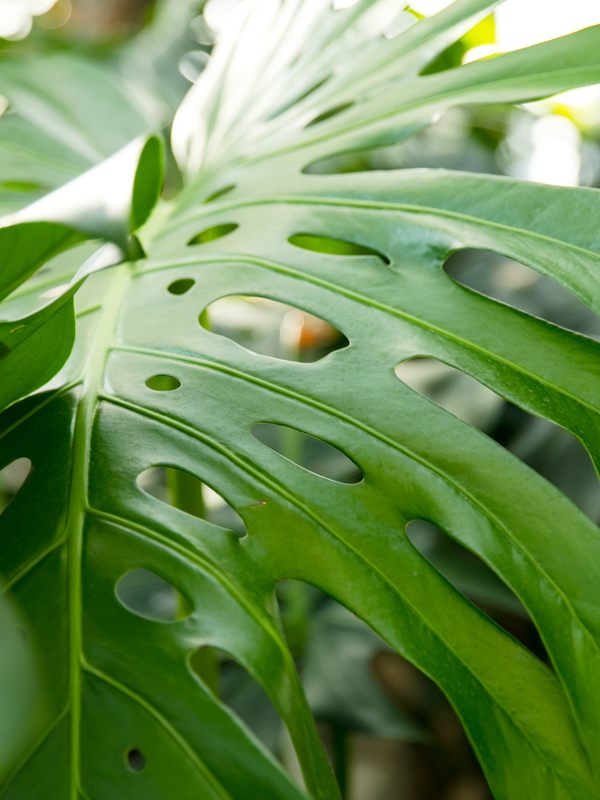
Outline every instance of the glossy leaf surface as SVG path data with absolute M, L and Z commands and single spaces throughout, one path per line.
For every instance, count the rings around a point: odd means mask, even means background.
M 534 48 L 432 75 L 418 75 L 434 56 L 496 5 L 482 0 L 463 0 L 387 39 L 373 0 L 334 11 L 325 0 L 241 3 L 230 29 L 176 116 L 172 142 L 188 184 L 148 247 L 148 259 L 112 269 L 108 288 L 92 275 L 80 312 L 78 342 L 68 367 L 50 387 L 7 410 L 2 421 L 2 459 L 30 458 L 32 476 L 0 519 L 4 574 L 41 641 L 50 701 L 39 744 L 23 755 L 3 791 L 8 800 L 29 799 L 45 774 L 49 798 L 302 797 L 289 778 L 190 666 L 190 656 L 206 645 L 229 654 L 261 684 L 287 725 L 302 767 L 308 796 L 330 800 L 338 795 L 281 628 L 273 590 L 287 577 L 318 586 L 368 623 L 386 642 L 436 681 L 456 707 L 497 799 L 543 798 L 583 800 L 598 796 L 600 753 L 600 541 L 597 528 L 557 490 L 490 439 L 403 384 L 394 373 L 399 362 L 418 356 L 430 356 L 473 376 L 513 403 L 574 433 L 598 464 L 599 344 L 460 287 L 442 268 L 450 252 L 475 246 L 508 255 L 549 276 L 598 310 L 598 192 L 537 186 L 506 179 L 431 171 L 330 175 L 307 174 L 308 165 L 342 150 L 398 141 L 453 104 L 523 101 L 600 80 L 600 30 L 595 28 Z M 285 361 L 248 351 L 199 322 L 212 302 L 229 295 L 262 297 L 294 306 L 330 323 L 350 344 L 313 363 Z M 552 661 L 553 671 L 487 618 L 431 566 L 405 535 L 408 523 L 427 519 L 481 558 L 512 590 L 532 616 Z M 151 467 L 170 467 L 190 474 L 221 495 L 242 517 L 248 534 L 240 536 L 143 492 L 136 478 Z M 256 439 L 251 430 L 261 423 L 291 428 L 330 444 L 359 468 L 363 480 L 347 484 L 314 474 Z M 124 606 L 115 589 L 124 576 L 138 570 L 151 572 L 185 598 L 186 615 L 150 620 Z M 293 245 L 298 235 L 356 244 L 361 252 L 328 253 Z M 216 228 L 225 235 L 195 238 Z

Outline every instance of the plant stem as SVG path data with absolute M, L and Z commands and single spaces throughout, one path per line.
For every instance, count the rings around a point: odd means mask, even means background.
M 168 470 L 167 475 L 167 488 L 171 502 L 176 508 L 200 518 L 206 518 L 206 510 L 201 486 L 195 477 L 180 470 Z M 204 647 L 194 656 L 194 669 L 197 675 L 214 694 L 218 694 L 219 682 L 219 663 L 218 654 L 212 647 Z

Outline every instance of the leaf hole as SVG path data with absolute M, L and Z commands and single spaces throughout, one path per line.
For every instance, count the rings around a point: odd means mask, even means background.
M 556 423 L 523 410 L 471 376 L 432 357 L 414 357 L 396 366 L 395 374 L 402 382 L 427 399 L 488 435 L 561 491 L 585 514 L 594 521 L 600 520 L 600 494 L 598 490 L 598 476 L 586 448 L 574 435 Z
M 391 263 L 389 258 L 378 250 L 353 242 L 336 238 L 323 236 L 311 233 L 299 233 L 293 235 L 288 239 L 289 243 L 301 249 L 333 255 L 346 256 L 374 256 L 378 258 L 387 265 Z
M 507 258 L 487 250 L 471 248 L 454 251 L 446 261 L 444 267 L 446 273 L 460 285 L 529 314 L 566 329 L 587 335 L 600 336 L 600 323 L 592 310 L 578 297 L 555 280 L 518 261 Z
M 536 628 L 528 612 L 509 586 L 477 555 L 433 523 L 424 519 L 414 519 L 406 527 L 406 534 L 413 547 L 458 591 L 474 605 L 517 639 L 545 663 L 550 664 L 550 660 Z
M 352 153 L 337 153 L 333 152 L 326 156 L 322 156 L 307 163 L 301 168 L 301 173 L 307 175 L 336 175 L 372 171 L 375 157 L 373 151 L 363 150 L 352 150 Z M 386 163 L 378 164 L 377 169 L 386 169 Z M 385 153 L 385 148 L 380 149 Z
M 182 295 L 190 291 L 195 284 L 194 280 L 190 278 L 182 278 L 176 280 L 169 284 L 168 288 L 168 292 L 175 295 Z
M 349 341 L 340 331 L 328 322 L 297 307 L 262 297 L 252 296 L 227 296 L 212 303 L 200 314 L 199 323 L 212 333 L 228 338 L 250 351 L 259 355 L 265 355 L 289 361 L 309 363 L 318 361 L 331 352 L 349 346 Z
M 137 774 L 142 772 L 146 765 L 146 761 L 142 752 L 137 748 L 131 748 L 125 753 L 125 758 L 127 769 L 131 772 Z
M 471 376 L 432 357 L 414 357 L 399 364 L 395 369 L 395 374 L 401 381 L 412 389 L 464 421 L 484 431 L 489 431 L 494 422 L 500 417 L 505 401 L 493 391 Z
M 316 92 L 326 83 L 331 79 L 332 75 L 330 74 L 325 77 L 317 81 L 306 90 L 300 94 L 294 99 L 277 108 L 268 118 L 268 120 L 272 120 L 278 117 L 291 108 L 296 105 L 299 105 L 303 101 Z
M 2 469 L 0 471 L 0 515 L 11 503 L 24 484 L 31 471 L 32 463 L 30 459 L 26 457 L 20 457 L 12 461 Z
M 165 374 L 157 374 L 147 379 L 145 383 L 147 387 L 154 391 L 164 392 L 173 391 L 177 389 L 181 386 L 181 382 L 174 376 Z
M 116 595 L 121 604 L 129 611 L 143 618 L 162 623 L 171 623 L 183 620 L 190 616 L 193 609 L 188 599 L 175 587 L 157 574 L 144 568 L 139 568 L 128 572 L 119 579 L 115 588 Z
M 220 199 L 231 192 L 236 188 L 236 184 L 228 184 L 217 190 L 205 198 L 204 203 L 210 203 Z
M 348 102 L 339 104 L 324 111 L 316 116 L 305 125 L 305 128 L 309 128 L 332 118 L 342 113 L 350 108 L 354 105 L 354 102 Z
M 292 427 L 273 423 L 258 423 L 252 427 L 252 433 L 260 442 L 281 455 L 288 460 L 314 474 L 340 483 L 353 484 L 360 482 L 363 477 L 361 470 L 348 456 L 336 447 L 320 438 L 311 435 Z
M 394 692 L 388 690 L 377 667 L 377 659 L 384 654 L 391 657 L 393 652 L 380 636 L 347 608 L 311 585 L 298 581 L 285 580 L 278 585 L 278 599 L 286 638 L 293 653 L 302 665 L 302 682 L 313 714 L 320 723 L 327 726 L 329 735 L 339 728 L 356 733 L 363 732 L 410 741 L 424 741 L 427 734 L 411 713 L 412 709 L 397 701 L 398 691 L 406 681 L 406 676 L 395 675 Z M 413 706 L 418 695 L 413 683 L 411 690 Z M 405 669 L 412 670 L 408 663 L 402 660 Z
M 241 538 L 246 534 L 246 527 L 241 517 L 221 495 L 194 475 L 184 470 L 169 466 L 155 466 L 141 472 L 137 478 L 137 485 L 146 493 L 158 500 L 190 515 L 231 531 Z
M 224 223 L 218 225 L 212 226 L 203 230 L 188 240 L 188 246 L 203 244 L 220 239 L 234 232 L 239 226 L 237 223 Z
M 233 655 L 219 648 L 205 645 L 192 652 L 188 658 L 188 667 L 191 673 L 216 695 L 256 736 L 269 751 L 279 757 L 283 756 L 281 734 L 283 723 L 271 699 L 257 680 Z

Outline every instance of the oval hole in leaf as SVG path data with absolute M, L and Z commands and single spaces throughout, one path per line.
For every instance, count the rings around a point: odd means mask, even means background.
M 129 771 L 136 774 L 142 772 L 146 764 L 145 758 L 142 752 L 137 748 L 130 748 L 125 755 L 126 766 Z
M 561 327 L 583 334 L 600 336 L 600 323 L 592 310 L 578 297 L 555 280 L 519 262 L 486 250 L 468 248 L 456 251 L 445 261 L 444 269 L 456 282 L 467 288 Z
M 306 90 L 300 94 L 294 99 L 277 108 L 268 118 L 269 120 L 273 120 L 294 106 L 299 104 L 319 89 L 327 82 L 331 79 L 332 75 L 330 74 L 316 82 Z
M 257 423 L 252 429 L 253 435 L 262 443 L 299 466 L 314 474 L 340 483 L 353 484 L 360 482 L 363 476 L 359 467 L 346 455 L 336 447 L 321 439 L 308 434 L 292 427 L 271 423 Z
M 598 489 L 598 476 L 587 451 L 580 441 L 568 431 L 549 420 L 532 415 L 498 395 L 491 389 L 465 373 L 431 357 L 417 357 L 403 362 L 396 367 L 395 374 L 408 386 L 447 411 L 481 430 L 511 452 L 566 495 L 581 511 L 594 521 L 600 520 L 600 493 Z
M 333 255 L 346 256 L 366 256 L 371 255 L 381 259 L 387 266 L 391 263 L 389 258 L 379 251 L 369 247 L 349 241 L 320 235 L 311 233 L 297 233 L 288 238 L 289 243 L 301 249 Z
M 191 473 L 171 466 L 155 466 L 141 472 L 137 478 L 137 484 L 142 490 L 156 499 L 195 517 L 232 531 L 240 538 L 246 534 L 246 527 L 241 517 L 227 502 L 222 496 Z
M 200 314 L 199 323 L 211 332 L 228 338 L 250 351 L 260 355 L 266 355 L 284 360 L 308 363 L 318 361 L 330 352 L 346 347 L 349 343 L 347 338 L 331 324 L 294 306 L 261 297 L 249 296 L 227 296 L 212 303 Z
M 157 374 L 150 377 L 145 382 L 147 387 L 154 391 L 164 392 L 167 391 L 172 391 L 177 389 L 181 386 L 181 382 L 175 377 L 171 375 L 161 374 Z
M 510 633 L 542 660 L 549 664 L 550 661 L 539 635 L 527 611 L 511 589 L 503 581 L 482 559 L 446 533 L 436 525 L 426 520 L 416 519 L 407 524 L 406 533 L 412 545 L 436 570 L 466 598 Z
M 121 604 L 129 611 L 144 618 L 157 622 L 170 623 L 183 620 L 190 616 L 193 609 L 187 598 L 171 584 L 155 573 L 143 568 L 139 568 L 128 572 L 119 579 L 115 588 L 116 595 Z
M 395 370 L 396 376 L 404 383 L 417 392 L 464 421 L 473 425 L 481 430 L 488 431 L 501 414 L 505 401 L 493 391 L 469 375 L 434 358 L 428 357 L 415 357 L 400 363 Z
M 345 174 L 372 171 L 375 160 L 377 159 L 376 169 L 383 170 L 392 168 L 378 151 L 360 150 L 354 150 L 349 153 L 337 153 L 333 152 L 328 155 L 320 157 L 305 164 L 301 170 L 301 174 L 314 175 L 320 175 Z M 381 148 L 381 152 L 385 153 L 387 148 Z
M 228 184 L 217 190 L 207 197 L 203 202 L 208 203 L 213 202 L 221 198 L 232 191 L 236 188 L 236 184 Z
M 188 657 L 188 667 L 191 673 L 218 696 L 220 701 L 228 706 L 273 754 L 277 751 L 281 742 L 282 721 L 273 703 L 262 687 L 250 673 L 230 654 L 218 648 L 207 646 L 201 646 Z
M 195 284 L 194 280 L 190 278 L 182 278 L 176 280 L 169 284 L 168 288 L 168 292 L 175 295 L 182 295 L 190 291 Z
M 25 482 L 30 473 L 32 465 L 31 460 L 25 457 L 21 457 L 13 460 L 0 471 L 0 514 L 8 507 Z
M 224 223 L 207 228 L 190 238 L 188 242 L 187 241 L 188 246 L 203 244 L 225 237 L 237 229 L 239 225 L 235 223 Z
M 304 128 L 308 128 L 332 118 L 342 113 L 352 107 L 355 104 L 352 102 L 346 102 L 330 108 L 319 114 L 306 124 Z
M 319 722 L 331 728 L 344 728 L 352 732 L 367 732 L 376 736 L 391 737 L 405 741 L 424 741 L 427 732 L 393 701 L 398 699 L 398 690 L 405 686 L 406 676 L 394 675 L 405 679 L 395 686 L 396 692 L 387 693 L 378 668 L 378 657 L 383 654 L 392 655 L 390 648 L 368 625 L 343 606 L 313 586 L 300 581 L 285 580 L 277 584 L 277 596 L 286 638 L 294 656 L 302 661 L 302 682 L 313 713 Z M 398 657 L 408 671 L 415 669 Z

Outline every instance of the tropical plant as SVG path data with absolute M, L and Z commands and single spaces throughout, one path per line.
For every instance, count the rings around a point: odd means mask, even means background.
M 489 0 L 460 0 L 425 20 L 382 0 L 333 4 L 328 0 L 243 0 L 234 8 L 209 63 L 176 112 L 170 138 L 185 188 L 150 214 L 160 183 L 160 148 L 155 138 L 138 140 L 111 159 L 3 220 L 2 425 L 1 467 L 28 458 L 32 470 L 0 520 L 3 578 L 27 621 L 42 664 L 38 732 L 7 772 L 2 795 L 8 800 L 132 798 L 335 798 L 339 795 L 281 625 L 275 589 L 286 578 L 314 585 L 344 605 L 439 685 L 459 714 L 496 798 L 584 800 L 600 796 L 600 543 L 596 526 L 556 489 L 496 443 L 407 386 L 394 373 L 400 363 L 427 356 L 467 374 L 529 413 L 552 421 L 578 438 L 598 465 L 600 374 L 597 342 L 471 291 L 450 278 L 443 266 L 452 252 L 474 247 L 511 257 L 555 280 L 598 312 L 600 194 L 594 190 L 551 187 L 471 174 L 418 170 L 340 174 L 331 171 L 331 155 L 400 142 L 455 105 L 528 101 L 600 80 L 600 28 L 592 28 L 524 50 L 428 74 L 428 64 L 497 5 Z M 0 125 L 0 141 L 21 153 L 33 176 L 45 165 L 49 186 L 58 185 L 61 164 L 76 172 L 145 129 L 148 117 L 133 111 L 117 73 L 106 76 L 97 66 L 68 71 L 61 55 L 28 62 L 6 59 L 0 66 L 12 112 Z M 293 306 L 331 323 L 347 344 L 311 364 L 252 352 L 211 329 L 210 305 L 227 296 L 261 297 Z M 428 520 L 487 564 L 516 595 L 533 619 L 549 656 L 550 669 L 456 590 L 413 545 L 405 530 L 413 520 Z M 265 689 L 288 728 L 307 786 L 299 789 L 213 690 L 211 661 L 218 650 L 236 660 Z M 266 443 L 265 426 L 324 440 L 352 461 L 361 478 L 336 481 L 312 473 Z M 243 535 L 201 518 L 195 480 L 220 493 L 244 521 Z M 176 589 L 177 603 L 168 611 L 140 610 L 132 580 L 142 570 Z M 140 477 L 153 467 L 169 471 L 170 503 L 153 497 Z M 19 207 L 32 178 L 4 183 L 6 209 Z M 86 112 L 93 71 L 102 112 Z

